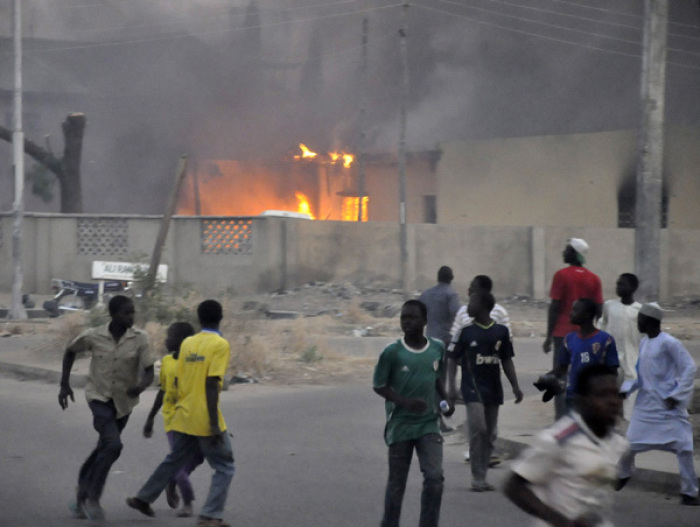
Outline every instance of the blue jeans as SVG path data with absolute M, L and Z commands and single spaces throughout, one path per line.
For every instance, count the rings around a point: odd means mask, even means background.
M 564 416 L 568 410 L 565 398 L 565 394 L 554 395 L 555 421 Z M 553 368 L 556 369 L 559 364 L 560 351 L 563 346 L 564 341 L 564 337 L 553 337 L 553 351 L 552 355 L 553 363 Z
M 222 442 L 214 444 L 213 438 L 188 435 L 173 430 L 172 437 L 172 450 L 139 491 L 136 497 L 148 503 L 153 503 L 180 469 L 193 460 L 200 452 L 214 470 L 207 498 L 201 510 L 200 515 L 212 518 L 222 519 L 229 488 L 235 472 L 233 453 L 229 437 L 227 431 L 221 434 Z
M 438 527 L 444 481 L 442 468 L 443 448 L 443 438 L 437 434 L 427 434 L 417 439 L 393 444 L 389 448 L 389 474 L 385 497 L 385 506 L 384 515 L 381 523 L 381 527 L 398 527 L 406 484 L 414 449 L 416 452 L 423 477 L 423 485 L 421 497 L 421 507 L 419 527 Z
M 112 465 L 120 456 L 123 446 L 120 436 L 128 420 L 129 414 L 117 420 L 117 413 L 113 401 L 105 402 L 92 400 L 87 403 L 93 414 L 93 425 L 99 436 L 97 446 L 83 464 L 79 473 L 77 499 L 79 503 L 87 499 L 99 501 Z

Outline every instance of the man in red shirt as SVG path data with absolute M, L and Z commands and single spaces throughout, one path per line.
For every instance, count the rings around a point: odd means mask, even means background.
M 566 247 L 562 254 L 563 260 L 569 267 L 561 269 L 554 274 L 550 292 L 551 302 L 549 308 L 547 330 L 547 336 L 543 344 L 543 351 L 549 354 L 554 344 L 553 365 L 555 369 L 558 362 L 558 356 L 565 336 L 572 331 L 577 331 L 577 326 L 572 325 L 569 319 L 570 312 L 575 301 L 581 298 L 587 298 L 593 300 L 598 306 L 598 318 L 601 312 L 603 301 L 601 281 L 599 277 L 584 267 L 585 259 L 589 246 L 582 238 L 572 238 L 567 241 Z M 555 418 L 559 419 L 566 412 L 565 399 L 563 394 L 555 396 Z

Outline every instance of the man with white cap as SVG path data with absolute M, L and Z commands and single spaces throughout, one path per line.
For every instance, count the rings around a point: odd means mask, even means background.
M 681 505 L 700 506 L 698 482 L 693 462 L 693 435 L 687 409 L 693 393 L 696 366 L 690 354 L 676 338 L 661 330 L 663 311 L 657 303 L 647 303 L 641 307 L 638 317 L 638 330 L 645 335 L 640 342 L 640 352 L 637 366 L 638 376 L 636 380 L 623 383 L 620 392 L 626 394 L 639 389 L 627 434 L 631 447 L 630 454 L 621 458 L 617 490 L 621 489 L 633 474 L 635 453 L 653 450 L 672 451 L 676 453 L 679 465 L 681 482 Z
M 589 247 L 585 240 L 578 238 L 570 238 L 562 254 L 563 261 L 570 267 L 561 269 L 554 274 L 550 292 L 551 302 L 549 308 L 546 339 L 543 344 L 543 351 L 548 354 L 554 347 L 553 360 L 553 369 L 559 364 L 558 356 L 565 337 L 568 333 L 578 330 L 576 326 L 572 325 L 569 318 L 572 306 L 577 299 L 586 298 L 593 300 L 598 306 L 598 315 L 601 311 L 603 302 L 601 281 L 599 277 L 584 267 L 586 254 Z M 566 412 L 566 406 L 564 394 L 554 396 L 555 406 L 555 419 L 562 417 Z

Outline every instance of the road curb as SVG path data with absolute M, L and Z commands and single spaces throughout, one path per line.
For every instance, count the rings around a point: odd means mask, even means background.
M 44 368 L 23 364 L 14 363 L 10 362 L 0 361 L 0 373 L 10 375 L 21 380 L 39 380 L 54 384 L 59 385 L 62 376 L 61 372 Z M 87 374 L 73 373 L 70 378 L 71 386 L 77 388 L 84 388 L 87 383 Z

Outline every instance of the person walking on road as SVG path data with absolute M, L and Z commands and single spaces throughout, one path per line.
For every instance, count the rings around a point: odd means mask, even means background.
M 438 282 L 437 285 L 427 289 L 420 294 L 419 300 L 425 304 L 427 308 L 427 315 L 426 336 L 439 339 L 444 343 L 446 348 L 450 341 L 450 331 L 456 314 L 460 307 L 459 295 L 451 286 L 454 276 L 452 269 L 447 266 L 442 266 L 438 271 L 437 278 Z
M 456 342 L 459 337 L 459 331 L 464 327 L 473 324 L 473 318 L 468 315 L 466 304 L 459 308 L 454 318 L 454 322 L 450 331 L 451 341 Z M 475 293 L 483 291 L 492 293 L 493 283 L 492 279 L 486 275 L 477 275 L 471 280 L 468 290 L 468 295 L 470 296 Z M 490 314 L 490 318 L 498 324 L 505 326 L 512 333 L 508 312 L 502 305 L 496 302 Z
M 449 400 L 452 405 L 456 399 L 456 375 L 457 365 L 461 366 L 461 388 L 463 399 L 467 408 L 467 421 L 469 437 L 469 452 L 472 476 L 471 490 L 477 492 L 491 491 L 495 488 L 486 481 L 486 477 L 491 457 L 495 447 L 499 406 L 503 404 L 504 398 L 501 380 L 501 366 L 512 387 L 516 405 L 522 401 L 523 394 L 519 387 L 514 365 L 512 360 L 513 350 L 509 330 L 504 326 L 497 323 L 489 317 L 495 302 L 491 293 L 483 291 L 470 295 L 467 314 L 473 318 L 473 324 L 466 326 L 461 330 L 459 339 L 448 357 L 448 376 L 450 389 Z
M 536 526 L 573 527 L 613 527 L 609 519 L 617 476 L 616 460 L 628 450 L 628 442 L 614 430 L 621 408 L 615 370 L 603 364 L 588 365 L 581 370 L 574 388 L 575 398 L 574 410 L 537 435 L 533 444 L 514 461 L 504 483 L 504 493 L 514 504 L 537 519 Z
M 638 330 L 645 335 L 641 340 L 636 379 L 623 384 L 620 391 L 625 394 L 639 389 L 626 435 L 632 447 L 630 453 L 621 459 L 618 490 L 622 488 L 633 475 L 635 454 L 651 450 L 675 451 L 679 464 L 681 484 L 680 489 L 681 505 L 700 506 L 698 480 L 693 461 L 693 432 L 687 409 L 693 394 L 696 365 L 685 347 L 675 338 L 661 330 L 663 311 L 657 303 L 646 303 L 640 309 L 638 317 Z
M 472 324 L 475 320 L 467 313 L 467 305 L 465 304 L 458 310 L 450 332 L 451 337 L 451 341 L 448 347 L 448 354 L 453 351 L 456 343 L 459 339 L 462 329 Z M 485 275 L 476 275 L 469 284 L 468 293 L 469 296 L 479 292 L 492 292 L 493 282 L 489 276 Z M 512 338 L 512 331 L 508 312 L 503 306 L 496 302 L 490 314 L 490 318 L 498 324 L 505 326 L 508 330 Z M 501 458 L 494 451 L 489 462 L 489 466 L 495 466 L 501 463 Z M 457 393 L 456 404 L 465 404 L 461 397 L 461 392 L 457 390 L 456 383 L 454 389 Z M 464 451 L 464 458 L 467 463 L 470 459 L 470 454 L 467 443 L 467 450 Z M 447 385 L 448 392 L 454 387 Z M 454 382 L 458 382 L 456 378 Z
M 552 364 L 555 369 L 559 363 L 558 357 L 565 335 L 577 329 L 570 322 L 570 313 L 574 302 L 580 298 L 588 298 L 594 301 L 599 307 L 598 316 L 602 309 L 603 299 L 601 282 L 599 277 L 584 267 L 586 255 L 589 247 L 585 240 L 578 238 L 570 238 L 562 254 L 563 261 L 570 267 L 561 269 L 554 274 L 550 292 L 551 302 L 549 307 L 547 323 L 547 335 L 543 345 L 543 351 L 548 354 L 554 346 L 554 351 Z M 566 408 L 564 394 L 554 396 L 556 420 L 565 414 Z
M 423 335 L 427 320 L 427 307 L 419 300 L 408 300 L 402 307 L 400 320 L 403 337 L 385 348 L 378 359 L 373 378 L 373 390 L 384 399 L 387 419 L 384 434 L 385 441 L 388 446 L 389 475 L 385 493 L 382 527 L 398 527 L 406 484 L 414 450 L 417 455 L 423 477 L 423 485 L 419 527 L 438 527 L 444 482 L 442 465 L 443 451 L 443 441 L 438 423 L 438 407 L 442 408 L 445 415 L 450 416 L 455 408 L 448 402 L 442 380 L 442 373 L 445 366 L 443 341 Z M 443 399 L 438 406 L 436 393 Z
M 68 399 L 74 401 L 74 394 L 70 386 L 70 373 L 77 353 L 86 352 L 92 354 L 85 394 L 88 404 L 93 416 L 93 426 L 100 436 L 97 445 L 79 471 L 76 501 L 69 506 L 74 517 L 81 519 L 88 518 L 94 521 L 103 521 L 105 516 L 100 501 L 111 466 L 120 456 L 123 447 L 121 434 L 133 409 L 139 401 L 139 396 L 154 380 L 154 364 L 158 357 L 150 345 L 148 337 L 144 331 L 133 328 L 135 310 L 132 300 L 122 295 L 117 295 L 110 300 L 108 307 L 111 321 L 104 325 L 84 331 L 68 345 L 63 358 L 62 373 L 58 403 L 64 411 L 68 406 Z
M 636 366 L 639 354 L 639 344 L 641 336 L 637 326 L 638 314 L 642 304 L 634 300 L 634 294 L 638 288 L 639 284 L 637 276 L 631 273 L 622 273 L 616 283 L 616 293 L 620 298 L 604 301 L 602 316 L 599 323 L 600 329 L 611 334 L 615 340 L 620 364 L 619 377 L 620 384 L 626 381 L 634 381 L 637 375 Z M 635 392 L 623 401 L 623 417 L 629 419 L 634 404 Z
M 580 299 L 574 302 L 570 315 L 570 320 L 573 325 L 579 327 L 578 331 L 571 332 L 565 337 L 563 345 L 558 356 L 559 364 L 549 373 L 560 379 L 568 375 L 568 379 L 565 398 L 567 411 L 572 410 L 578 374 L 584 366 L 595 364 L 604 364 L 612 368 L 617 369 L 619 365 L 619 360 L 615 341 L 611 335 L 595 328 L 594 323 L 597 312 L 597 304 L 591 299 Z
M 152 438 L 155 415 L 162 409 L 164 428 L 172 451 L 175 434 L 171 429 L 171 423 L 177 398 L 177 370 L 181 344 L 187 338 L 195 334 L 194 328 L 188 322 L 175 322 L 168 327 L 165 344 L 170 353 L 162 358 L 161 365 L 159 383 L 160 388 L 147 418 L 143 431 L 144 438 Z M 194 494 L 189 476 L 204 460 L 203 456 L 200 452 L 184 465 L 169 483 L 165 490 L 168 505 L 172 508 L 177 508 L 181 499 L 177 492 L 179 488 L 183 504 L 182 509 L 177 513 L 177 517 L 192 517 L 192 505 Z
M 460 307 L 459 296 L 451 286 L 454 276 L 452 269 L 447 266 L 442 266 L 438 271 L 437 278 L 438 284 L 422 292 L 419 299 L 427 308 L 427 315 L 426 336 L 441 340 L 446 348 L 450 342 L 450 331 L 456 314 Z M 440 415 L 440 432 L 452 432 L 451 428 Z M 446 380 L 443 375 L 442 381 L 444 386 Z
M 205 300 L 196 308 L 202 331 L 182 342 L 178 363 L 176 403 L 170 426 L 173 433 L 172 450 L 134 497 L 126 498 L 127 505 L 148 516 L 156 515 L 150 506 L 159 496 L 179 470 L 201 452 L 214 471 L 208 495 L 197 521 L 197 527 L 229 527 L 222 518 L 230 484 L 235 472 L 233 452 L 219 403 L 223 380 L 229 367 L 230 349 L 228 341 L 222 337 L 218 329 L 223 316 L 222 305 L 214 300 Z

